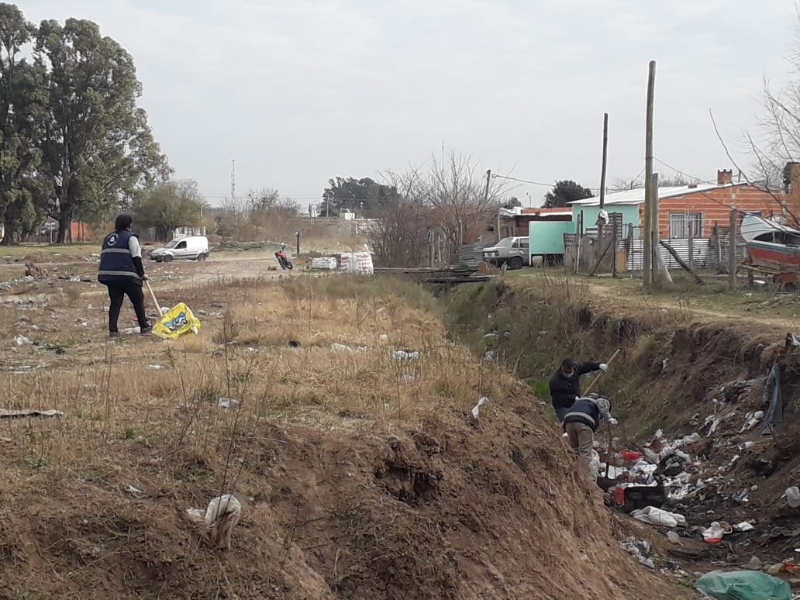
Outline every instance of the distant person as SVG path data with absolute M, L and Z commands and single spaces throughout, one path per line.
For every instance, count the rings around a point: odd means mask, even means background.
M 549 381 L 549 386 L 552 404 L 559 422 L 563 422 L 564 417 L 570 408 L 581 395 L 579 379 L 582 375 L 599 370 L 607 373 L 608 365 L 604 363 L 590 362 L 576 363 L 571 359 L 565 359 L 557 371 Z
M 115 231 L 107 235 L 103 241 L 97 281 L 107 286 L 110 301 L 109 318 L 109 337 L 119 337 L 118 321 L 125 295 L 129 298 L 134 308 L 142 336 L 153 331 L 147 320 L 144 303 L 143 284 L 148 278 L 144 271 L 141 246 L 137 236 L 130 231 L 132 217 L 128 215 L 119 215 L 115 222 Z
M 610 415 L 610 401 L 596 394 L 591 394 L 587 397 L 578 399 L 567 412 L 563 420 L 563 426 L 568 438 L 570 446 L 578 452 L 581 464 L 587 472 L 591 474 L 592 453 L 594 446 L 594 433 L 604 419 L 611 425 L 617 425 L 617 420 Z

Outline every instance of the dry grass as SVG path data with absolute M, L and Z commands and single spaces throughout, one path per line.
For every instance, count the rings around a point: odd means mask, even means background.
M 224 491 L 234 490 L 241 472 L 251 466 L 238 447 L 259 436 L 265 421 L 284 425 L 299 423 L 329 430 L 368 431 L 374 422 L 402 430 L 418 427 L 435 412 L 441 418 L 461 419 L 481 395 L 499 399 L 510 378 L 490 364 L 478 362 L 465 347 L 448 342 L 435 300 L 422 290 L 404 281 L 334 277 L 295 277 L 283 282 L 237 281 L 172 292 L 166 303 L 183 299 L 201 316 L 201 334 L 169 343 L 125 335 L 120 342 L 107 343 L 102 333 L 106 315 L 100 310 L 86 312 L 86 300 L 77 295 L 55 309 L 0 307 L 0 325 L 4 325 L 3 361 L 7 366 L 0 378 L 5 393 L 5 407 L 55 409 L 65 412 L 63 419 L 0 421 L 0 438 L 7 440 L 2 485 L 46 492 L 65 478 L 104 473 L 104 478 L 133 484 L 144 476 L 166 488 L 199 476 L 196 464 L 225 463 Z M 13 347 L 12 338 L 17 331 L 43 343 L 38 347 Z M 407 348 L 421 352 L 420 360 L 394 360 L 393 350 Z M 217 402 L 222 396 L 240 401 L 235 409 L 221 408 Z M 67 350 L 62 357 L 51 351 L 55 340 Z M 76 316 L 90 314 L 89 326 L 78 324 Z M 50 311 L 60 317 L 52 322 Z

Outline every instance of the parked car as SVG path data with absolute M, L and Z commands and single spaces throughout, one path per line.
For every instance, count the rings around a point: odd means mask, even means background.
M 170 262 L 174 260 L 186 259 L 204 261 L 209 256 L 209 245 L 207 237 L 203 236 L 191 236 L 178 239 L 174 239 L 168 243 L 163 247 L 155 249 L 151 254 L 151 258 L 157 262 Z
M 483 249 L 483 258 L 485 262 L 498 266 L 505 264 L 511 269 L 519 269 L 530 264 L 529 241 L 529 237 L 508 237 L 501 240 L 494 246 Z

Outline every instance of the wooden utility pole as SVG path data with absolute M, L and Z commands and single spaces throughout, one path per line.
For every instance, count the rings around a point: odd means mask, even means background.
M 603 141 L 602 154 L 601 179 L 600 187 L 599 206 L 601 213 L 604 209 L 606 179 L 607 157 L 608 129 L 608 113 L 604 113 Z M 603 231 L 604 223 L 599 212 L 597 225 L 598 227 L 598 247 L 603 248 Z M 612 261 L 615 261 L 616 251 L 613 251 Z
M 732 207 L 730 214 L 729 245 L 729 268 L 729 281 L 731 289 L 736 289 L 737 283 L 736 279 L 737 265 L 736 249 L 737 241 L 737 211 L 735 207 Z
M 652 192 L 653 201 L 651 213 L 651 242 L 653 246 L 653 277 L 654 281 L 660 284 L 665 283 L 673 284 L 673 282 L 665 261 L 660 251 L 659 244 L 659 186 L 658 181 L 659 177 L 658 173 L 653 173 Z
M 649 64 L 649 72 L 647 94 L 646 117 L 646 144 L 645 167 L 645 210 L 643 240 L 644 244 L 644 286 L 649 287 L 653 282 L 653 245 L 651 224 L 652 219 L 654 191 L 652 187 L 653 173 L 653 123 L 656 62 L 652 60 Z
M 301 233 L 299 230 L 295 232 L 296 242 L 296 256 L 299 257 L 301 252 Z

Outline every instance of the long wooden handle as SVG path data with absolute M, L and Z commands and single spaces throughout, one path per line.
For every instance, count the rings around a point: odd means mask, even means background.
M 149 280 L 145 280 L 145 282 L 156 307 L 159 315 L 159 320 L 161 317 L 161 308 L 155 296 L 151 286 L 149 282 Z
M 592 391 L 601 378 L 605 373 L 601 371 L 594 379 L 586 390 L 583 395 L 586 396 Z M 616 350 L 616 351 L 612 356 L 605 364 L 610 365 L 614 360 L 621 352 L 621 348 Z

